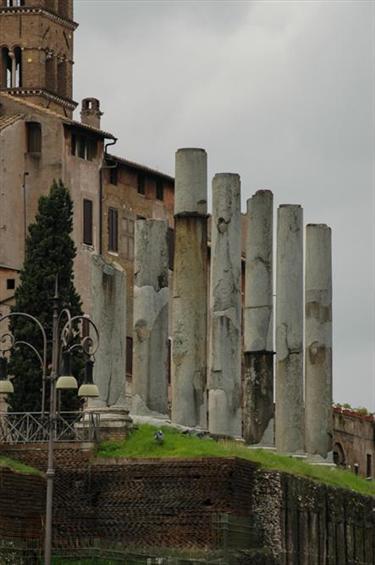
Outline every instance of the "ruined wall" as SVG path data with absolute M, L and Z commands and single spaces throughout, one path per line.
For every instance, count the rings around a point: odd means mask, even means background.
M 242 556 L 232 563 L 254 563 L 266 565 L 308 565 L 321 563 L 325 565 L 373 565 L 375 561 L 375 498 L 362 496 L 346 490 L 336 489 L 294 476 L 259 469 L 255 464 L 239 459 L 206 458 L 190 460 L 138 460 L 104 459 L 90 460 L 88 452 L 72 451 L 69 457 L 66 446 L 57 452 L 58 464 L 54 506 L 55 544 L 61 546 L 91 543 L 95 539 L 112 543 L 142 547 L 199 548 L 211 551 L 217 549 Z M 39 456 L 39 466 L 45 469 L 47 452 L 42 450 L 37 457 L 29 447 L 17 450 L 21 459 L 34 464 Z
M 334 408 L 333 413 L 333 424 L 334 430 L 333 449 L 338 464 L 353 469 L 357 463 L 359 474 L 366 477 L 371 477 L 375 480 L 375 421 L 374 416 L 362 416 L 355 412 L 338 408 Z

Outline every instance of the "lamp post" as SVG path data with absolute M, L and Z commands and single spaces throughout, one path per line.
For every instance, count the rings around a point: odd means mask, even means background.
M 53 486 L 55 473 L 54 464 L 54 442 L 57 412 L 56 401 L 56 390 L 78 389 L 76 378 L 71 373 L 70 366 L 71 354 L 78 349 L 86 355 L 85 381 L 78 390 L 78 397 L 99 397 L 98 387 L 92 382 L 92 371 L 94 355 L 99 345 L 99 335 L 96 325 L 86 316 L 71 316 L 69 309 L 65 308 L 59 313 L 59 301 L 58 286 L 56 277 L 55 293 L 53 299 L 52 360 L 51 374 L 47 377 L 47 338 L 45 330 L 39 320 L 33 316 L 20 312 L 14 312 L 0 317 L 0 323 L 13 317 L 25 318 L 31 320 L 39 327 L 43 337 L 43 355 L 41 355 L 33 345 L 23 341 L 17 341 L 14 335 L 8 331 L 0 336 L 0 394 L 8 394 L 14 391 L 13 383 L 7 377 L 7 362 L 5 353 L 20 345 L 25 345 L 32 349 L 40 361 L 43 376 L 42 397 L 42 413 L 44 414 L 45 407 L 46 381 L 50 381 L 50 398 L 48 428 L 48 460 L 46 476 L 47 480 L 45 538 L 44 555 L 45 565 L 51 565 L 52 545 L 52 526 Z M 84 322 L 94 329 L 94 338 L 89 335 L 82 338 L 77 328 L 79 324 Z M 63 360 L 63 374 L 59 374 L 59 366 L 60 356 Z

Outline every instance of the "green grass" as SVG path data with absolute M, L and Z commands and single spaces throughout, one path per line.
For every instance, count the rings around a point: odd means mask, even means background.
M 268 450 L 260 449 L 250 449 L 245 446 L 233 441 L 215 441 L 211 439 L 200 439 L 196 437 L 186 436 L 174 429 L 166 427 L 162 428 L 165 436 L 163 445 L 157 444 L 154 439 L 155 427 L 148 425 L 142 425 L 133 431 L 129 438 L 121 442 L 103 442 L 99 447 L 97 455 L 101 457 L 144 458 L 187 458 L 210 457 L 239 457 L 257 463 L 264 469 L 279 471 L 311 479 L 332 486 L 351 490 L 366 495 L 375 496 L 375 482 L 366 480 L 353 474 L 352 472 L 331 467 L 313 465 L 299 459 L 276 454 Z
M 37 469 L 30 466 L 26 465 L 19 461 L 11 459 L 7 457 L 0 456 L 0 467 L 6 467 L 14 471 L 25 474 L 34 475 L 42 475 L 42 473 Z

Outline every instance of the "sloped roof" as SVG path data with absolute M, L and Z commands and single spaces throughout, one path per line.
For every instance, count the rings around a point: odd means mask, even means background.
M 3 97 L 7 99 L 20 104 L 35 111 L 49 115 L 59 120 L 66 125 L 84 129 L 105 138 L 115 139 L 117 138 L 110 133 L 105 131 L 94 127 L 74 120 L 60 114 L 48 108 L 43 107 L 38 105 L 23 98 L 16 97 L 5 92 L 0 92 L 0 99 Z M 19 117 L 23 117 L 23 115 L 19 113 Z
M 160 171 L 138 163 L 113 155 L 107 154 L 107 158 L 115 161 L 121 164 L 123 164 L 129 167 L 137 170 L 141 170 L 150 174 L 156 176 L 162 177 L 169 180 L 169 181 L 174 182 L 174 177 Z
M 17 114 L 10 114 L 2 116 L 0 114 L 0 131 L 13 124 L 23 117 L 23 114 L 15 113 Z

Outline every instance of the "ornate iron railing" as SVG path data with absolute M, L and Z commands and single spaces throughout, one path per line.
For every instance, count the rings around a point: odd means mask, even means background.
M 48 442 L 49 432 L 49 414 L 38 412 L 0 412 L 0 443 L 15 444 L 19 443 L 42 442 Z M 71 442 L 94 441 L 98 440 L 98 434 L 100 414 L 93 412 L 84 412 L 61 412 L 56 415 L 53 432 L 54 442 Z

